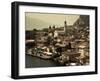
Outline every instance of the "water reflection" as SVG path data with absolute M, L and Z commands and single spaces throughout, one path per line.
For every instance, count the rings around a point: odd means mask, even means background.
M 51 60 L 45 60 L 37 57 L 29 56 L 31 55 L 26 55 L 26 59 L 25 62 L 26 60 L 25 65 L 26 63 L 25 67 L 28 68 L 41 67 L 51 67 L 60 66 L 59 63 L 55 62 L 54 62 Z

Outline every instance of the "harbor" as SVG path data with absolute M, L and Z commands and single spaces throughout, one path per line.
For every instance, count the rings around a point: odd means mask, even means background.
M 89 21 L 85 21 L 88 20 L 88 16 L 80 15 L 79 17 L 71 26 L 67 25 L 67 20 L 63 21 L 63 26 L 61 27 L 60 25 L 59 27 L 55 25 L 50 25 L 46 28 L 40 29 L 36 29 L 36 28 L 30 31 L 28 30 L 26 31 L 25 50 L 25 56 L 26 60 L 25 61 L 26 65 L 25 66 L 26 68 L 43 67 L 47 67 L 64 66 L 84 66 L 89 65 L 89 25 Z
M 31 68 L 44 67 L 53 67 L 51 66 L 56 67 L 60 66 L 60 64 L 56 62 L 54 62 L 51 60 L 47 60 L 36 57 L 30 56 L 31 55 L 26 55 L 26 68 Z

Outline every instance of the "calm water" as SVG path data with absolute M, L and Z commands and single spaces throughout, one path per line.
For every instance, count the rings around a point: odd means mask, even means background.
M 26 64 L 26 68 L 30 68 L 39 67 L 50 67 L 61 66 L 59 64 L 51 60 L 45 60 L 37 57 L 29 56 L 31 55 L 26 55 L 26 63 L 25 61 Z

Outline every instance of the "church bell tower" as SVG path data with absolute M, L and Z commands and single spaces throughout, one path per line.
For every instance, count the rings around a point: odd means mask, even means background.
M 66 36 L 67 34 L 67 23 L 65 19 L 64 24 L 64 30 Z

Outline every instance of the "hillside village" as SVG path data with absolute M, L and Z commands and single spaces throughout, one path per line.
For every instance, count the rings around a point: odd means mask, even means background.
M 54 25 L 49 25 L 48 28 L 44 28 L 40 30 L 35 28 L 36 29 L 31 30 L 27 30 L 25 31 L 26 35 L 26 39 L 25 44 L 26 54 L 43 59 L 47 59 L 52 60 L 55 62 L 57 62 L 62 65 L 66 66 L 77 65 L 77 66 L 82 65 L 88 65 L 89 63 L 89 16 L 87 15 L 80 15 L 80 17 L 75 21 L 73 25 L 67 25 L 67 20 L 68 19 L 64 20 L 63 26 L 62 27 Z

